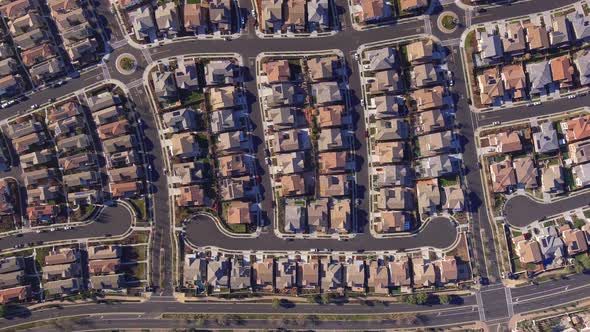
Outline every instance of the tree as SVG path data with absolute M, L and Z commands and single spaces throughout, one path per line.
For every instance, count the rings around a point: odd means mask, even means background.
M 417 304 L 417 300 L 416 296 L 412 294 L 413 295 L 403 295 L 402 297 L 402 301 L 405 303 L 414 305 Z
M 307 299 L 308 303 L 314 304 L 318 302 L 318 297 L 314 295 L 315 296 L 308 296 Z
M 272 301 L 272 308 L 275 309 L 276 309 L 280 308 L 281 304 L 281 299 L 277 298 L 274 298 Z
M 418 293 L 416 297 L 416 304 L 423 305 L 427 303 L 428 303 L 429 297 L 430 296 L 426 293 L 423 292 L 419 293 Z
M 450 302 L 450 296 L 446 294 L 442 294 L 438 296 L 439 302 L 442 304 L 449 304 Z
M 325 305 L 330 304 L 331 300 L 331 295 L 328 293 L 323 293 L 321 299 L 321 303 Z

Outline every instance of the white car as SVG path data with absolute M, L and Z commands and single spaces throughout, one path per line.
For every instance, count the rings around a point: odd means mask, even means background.
M 254 18 L 256 16 L 256 12 L 255 9 L 253 9 L 251 10 L 251 14 Z
M 571 95 L 570 96 L 569 94 L 568 99 L 573 99 L 577 97 L 577 95 L 573 94 Z
M 359 61 L 360 59 L 360 55 L 358 53 L 354 53 L 354 57 L 356 61 Z
M 50 228 L 50 232 L 53 232 L 57 229 L 54 228 Z
M 543 104 L 539 101 L 536 102 L 534 102 L 533 105 L 536 106 Z
M 496 121 L 492 122 L 492 125 L 500 125 L 501 123 L 501 121 Z

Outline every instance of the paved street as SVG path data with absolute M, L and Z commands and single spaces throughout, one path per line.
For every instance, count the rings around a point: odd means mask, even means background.
M 578 208 L 586 206 L 590 203 L 590 193 L 585 193 L 555 202 L 549 204 L 537 202 L 526 196 L 516 196 L 507 201 L 504 211 L 507 222 L 512 225 L 518 227 L 525 227 L 532 222 L 543 218 L 552 216 Z

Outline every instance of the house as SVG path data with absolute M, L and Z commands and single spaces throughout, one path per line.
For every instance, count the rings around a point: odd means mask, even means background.
M 33 166 L 46 164 L 51 161 L 54 153 L 54 151 L 49 149 L 43 149 L 43 150 L 31 152 L 20 156 L 19 159 L 21 167 L 25 170 Z
M 13 41 L 14 45 L 22 51 L 29 49 L 42 44 L 46 42 L 50 42 L 49 35 L 47 31 L 43 29 L 39 28 L 32 30 L 14 37 L 13 36 Z
M 411 221 L 410 213 L 403 211 L 383 211 L 379 213 L 381 216 L 374 221 L 375 228 L 376 232 L 381 233 L 386 233 L 403 232 L 409 230 Z
M 134 33 L 135 38 L 140 41 L 146 41 L 150 43 L 154 42 L 157 37 L 156 24 L 153 18 L 152 8 L 149 4 L 138 8 L 128 13 L 130 19 L 133 27 Z
M 306 150 L 310 148 L 310 141 L 307 130 L 297 129 L 292 129 L 279 132 L 275 132 L 272 136 L 272 142 L 271 146 L 273 151 L 282 153 L 295 151 L 300 150 Z
M 126 198 L 133 198 L 138 196 L 141 189 L 141 182 L 137 181 L 130 181 L 132 182 L 113 183 L 109 183 L 109 188 L 111 195 L 113 199 Z
M 223 131 L 232 131 L 240 129 L 242 125 L 243 114 L 239 111 L 234 110 L 230 109 L 225 109 L 221 110 L 210 112 L 210 120 L 211 130 L 214 134 L 218 134 Z M 228 135 L 233 136 L 233 133 L 224 133 L 220 135 L 226 134 L 224 136 Z
M 574 61 L 576 68 L 578 72 L 578 78 L 582 86 L 586 86 L 586 85 L 590 84 L 590 51 L 582 50 L 575 54 Z
M 506 65 L 502 67 L 501 77 L 504 83 L 505 92 L 509 93 L 513 100 L 516 100 L 524 98 L 526 93 L 526 78 L 525 73 L 521 64 L 515 64 L 511 65 Z
M 281 184 L 281 190 L 282 194 L 286 197 L 291 196 L 296 196 L 305 195 L 310 192 L 310 188 L 312 185 L 312 180 L 309 176 L 298 174 L 292 174 L 288 175 L 285 175 L 280 178 Z
M 109 170 L 109 177 L 110 181 L 115 183 L 122 182 L 127 182 L 138 179 L 144 175 L 141 167 L 139 167 L 136 165 L 131 165 L 125 167 L 113 169 Z
M 164 34 L 167 38 L 173 38 L 179 33 L 180 29 L 180 24 L 178 10 L 177 5 L 173 2 L 168 2 L 163 5 L 158 6 L 155 12 L 156 23 L 160 33 Z
M 126 135 L 114 138 L 103 141 L 103 149 L 109 154 L 133 149 L 136 145 L 136 141 L 134 136 L 130 135 Z
M 574 86 L 573 74 L 574 76 L 575 71 L 574 67 L 568 55 L 563 56 L 558 57 L 550 59 L 552 77 L 554 82 L 558 84 L 560 89 L 568 89 Z
M 333 174 L 329 175 L 319 175 L 319 197 L 328 197 L 341 196 L 348 195 L 350 190 L 347 175 L 343 174 Z
M 221 87 L 214 87 L 209 89 L 209 102 L 212 110 L 228 109 L 236 107 L 242 105 L 243 94 L 233 86 L 225 86 Z
M 47 295 L 52 296 L 60 295 L 62 296 L 67 295 L 71 295 L 77 293 L 83 287 L 79 278 L 71 278 L 69 279 L 52 281 L 44 283 L 43 288 L 47 293 Z
M 582 41 L 587 40 L 590 36 L 590 17 L 586 16 L 578 12 L 576 12 L 568 16 L 569 21 L 570 21 L 573 28 L 573 31 L 577 40 Z
M 344 234 L 348 233 L 352 225 L 351 204 L 351 199 L 340 199 L 338 200 L 334 200 L 330 208 L 330 212 L 331 230 L 337 233 Z
M 443 208 L 455 212 L 460 212 L 464 210 L 465 202 L 465 197 L 464 193 L 459 184 L 455 184 L 453 185 L 449 185 L 444 187 L 444 195 L 442 200 L 443 204 Z
M 54 57 L 42 63 L 37 64 L 30 68 L 29 72 L 34 82 L 40 84 L 44 82 L 52 79 L 63 74 L 65 69 L 62 61 L 56 57 Z
M 34 188 L 27 190 L 27 204 L 31 204 L 30 205 L 41 202 L 42 203 L 48 203 L 49 200 L 54 200 L 58 198 L 62 194 L 62 190 L 57 186 L 53 186 L 41 185 Z
M 53 44 L 49 43 L 43 43 L 43 44 L 36 46 L 26 50 L 21 53 L 21 58 L 24 65 L 28 67 L 31 67 L 46 60 L 46 59 L 50 59 L 56 56 L 57 54 L 56 48 Z
M 421 257 L 412 259 L 413 283 L 415 287 L 428 287 L 433 286 L 436 282 L 436 271 L 434 263 L 426 261 L 424 258 Z
M 509 190 L 513 187 L 517 185 L 516 172 L 514 168 L 510 159 L 505 159 L 504 161 L 492 163 L 490 166 L 490 171 L 492 183 L 492 188 L 493 192 L 500 193 L 505 192 Z
M 436 69 L 433 64 L 429 63 L 415 65 L 410 72 L 411 83 L 413 87 L 421 88 L 439 83 L 439 75 Z
M 178 133 L 178 132 L 194 130 L 196 129 L 196 113 L 192 110 L 187 108 L 183 108 L 171 112 L 167 112 L 162 115 L 162 119 L 165 125 L 172 130 L 173 133 Z
M 231 33 L 232 18 L 232 14 L 231 9 L 232 5 L 230 0 L 209 0 L 209 13 L 210 21 L 212 28 L 213 32 Z
M 230 274 L 230 290 L 237 290 L 246 289 L 251 287 L 251 267 L 247 263 L 242 260 L 238 259 L 232 259 L 231 269 Z
M 86 190 L 84 189 L 80 191 L 68 192 L 67 197 L 68 202 L 75 207 L 77 207 L 81 205 L 85 205 L 96 204 L 98 195 L 99 194 L 97 190 Z
M 152 81 L 154 85 L 154 91 L 157 98 L 160 103 L 166 103 L 168 104 L 176 102 L 178 99 L 178 93 L 176 84 L 174 80 L 174 73 L 167 71 L 163 72 L 155 71 L 151 73 Z
M 502 44 L 504 53 L 507 53 L 513 56 L 521 54 L 526 50 L 526 45 L 525 41 L 524 28 L 520 22 L 515 22 L 507 24 L 505 33 L 502 39 Z
M 98 133 L 100 140 L 104 140 L 128 134 L 130 133 L 130 127 L 129 122 L 126 118 L 121 120 L 102 125 L 97 128 Z
M 368 80 L 368 93 L 372 95 L 374 94 L 387 93 L 397 93 L 403 90 L 403 80 L 401 80 L 398 71 L 395 69 L 386 70 L 375 72 L 374 78 Z M 388 97 L 393 98 L 394 96 L 390 95 L 386 95 L 382 98 Z
M 390 18 L 393 15 L 391 6 L 384 1 L 380 0 L 357 0 L 353 1 L 353 11 L 354 19 L 356 22 L 369 23 L 373 23 Z
M 251 224 L 253 220 L 252 219 L 252 215 L 250 212 L 250 203 L 241 201 L 236 201 L 234 200 L 229 203 L 227 215 L 227 224 Z
M 221 156 L 217 158 L 219 166 L 219 172 L 222 177 L 236 177 L 248 174 L 250 171 L 250 165 L 255 161 L 251 158 L 243 154 L 232 154 L 234 155 Z
M 413 65 L 423 64 L 432 62 L 433 58 L 434 42 L 429 38 L 427 39 L 422 39 L 418 41 L 413 42 L 405 46 L 408 61 Z
M 316 119 L 320 128 L 332 127 L 341 126 L 346 123 L 349 123 L 350 121 L 345 112 L 346 112 L 344 105 L 333 105 L 331 106 L 326 106 L 318 107 L 317 110 L 318 115 Z
M 543 192 L 559 194 L 565 192 L 565 182 L 563 168 L 558 163 L 553 165 L 548 165 L 542 169 L 542 174 L 541 178 L 542 188 Z
M 206 280 L 207 284 L 211 287 L 216 291 L 229 287 L 229 262 L 225 260 L 209 260 L 207 267 L 207 275 Z
M 333 55 L 334 56 L 328 56 L 314 57 L 310 59 L 306 62 L 309 72 L 311 79 L 316 82 L 319 81 L 330 80 L 336 77 L 337 73 L 341 66 L 340 60 L 337 56 Z
M 281 32 L 283 24 L 283 0 L 262 0 L 261 3 L 262 11 L 260 19 L 260 27 L 263 32 L 268 33 L 274 33 Z
M 414 193 L 412 189 L 403 187 L 393 187 L 391 188 L 381 188 L 379 191 L 379 195 L 377 199 L 377 206 L 379 210 L 414 210 Z
M 49 205 L 44 205 L 28 206 L 26 210 L 27 217 L 29 221 L 33 223 L 38 222 L 47 222 L 51 221 L 58 215 L 60 210 L 59 206 L 55 205 L 47 204 Z
M 418 210 L 422 216 L 422 219 L 426 219 L 425 215 L 431 215 L 436 213 L 438 207 L 441 203 L 440 189 L 438 185 L 438 181 L 435 177 L 435 179 L 431 179 L 418 181 L 416 183 L 418 206 Z
M 417 114 L 416 120 L 414 123 L 416 126 L 416 131 L 421 134 L 428 133 L 439 130 L 443 130 L 446 129 L 446 122 L 443 113 L 437 109 L 425 111 Z
M 76 0 L 49 0 L 48 3 L 50 9 L 52 13 L 52 14 L 59 13 L 65 13 L 81 8 L 80 3 Z
M 71 43 L 65 46 L 66 52 L 68 54 L 70 61 L 73 65 L 77 66 L 92 62 L 96 59 L 96 53 L 98 46 L 98 44 L 95 38 L 89 38 L 84 40 Z
M 553 152 L 559 149 L 559 145 L 557 135 L 557 131 L 555 128 L 553 123 L 549 121 L 540 124 L 538 127 L 539 130 L 533 133 L 533 137 L 535 152 L 541 154 L 545 154 Z
M 100 110 L 92 114 L 94 121 L 96 125 L 101 125 L 116 121 L 124 114 L 125 110 L 122 106 L 110 106 Z
M 185 31 L 190 32 L 196 34 L 207 34 L 209 31 L 209 10 L 208 1 L 202 1 L 198 3 L 189 2 L 188 0 L 184 0 L 183 7 L 183 17 L 184 27 Z
M 403 256 L 393 261 L 389 261 L 389 267 L 391 278 L 391 282 L 392 286 L 399 287 L 406 287 L 411 286 L 411 276 L 409 262 L 407 256 Z
M 184 90 L 193 91 L 199 88 L 199 81 L 197 75 L 197 65 L 195 59 L 183 57 L 177 59 L 177 67 L 175 70 L 175 78 L 176 84 L 178 88 Z
M 270 61 L 262 64 L 262 70 L 266 75 L 268 82 L 269 83 L 286 82 L 290 80 L 291 76 L 291 72 L 289 62 L 286 60 L 276 60 L 274 61 Z
M 73 133 L 77 130 L 85 127 L 85 122 L 81 116 L 73 116 L 65 119 L 50 123 L 47 127 L 52 133 L 57 140 L 59 136 L 67 135 Z
M 548 86 L 553 83 L 552 72 L 552 67 L 548 61 L 540 61 L 542 62 L 530 63 L 526 64 L 526 70 L 529 76 L 530 86 L 530 93 L 535 94 L 546 95 Z
M 484 60 L 496 60 L 500 58 L 504 55 L 502 45 L 503 43 L 499 35 L 493 32 L 491 33 L 484 31 L 476 31 L 477 44 L 477 48 L 479 52 L 479 56 Z
M 106 156 L 106 164 L 107 168 L 117 168 L 124 167 L 131 164 L 136 164 L 140 163 L 138 154 L 135 151 L 132 150 L 128 151 L 117 152 L 111 153 Z
M 200 257 L 195 254 L 185 254 L 184 259 L 183 274 L 183 278 L 184 286 L 189 288 L 198 287 L 203 287 L 206 279 L 207 267 L 207 259 Z
M 30 284 L 25 286 L 19 286 L 0 290 L 0 305 L 4 305 L 11 302 L 24 301 L 28 299 L 31 293 L 31 288 Z
M 568 142 L 572 142 L 585 139 L 590 137 L 590 115 L 576 117 L 565 122 L 565 137 Z M 564 122 L 561 122 L 562 128 L 564 127 Z
M 537 179 L 538 175 L 538 171 L 534 163 L 533 157 L 528 156 L 524 157 L 513 159 L 513 165 L 516 175 L 517 182 L 517 186 L 520 188 L 530 189 L 538 187 Z
M 294 105 L 298 106 L 303 104 L 305 100 L 305 96 L 302 92 L 301 88 L 289 82 L 284 83 L 280 83 L 270 84 L 267 89 L 267 91 L 264 91 L 262 96 L 263 98 L 263 104 L 269 107 L 278 107 L 283 106 Z
M 584 163 L 590 160 L 590 140 L 583 140 L 578 142 L 570 143 L 568 146 L 569 153 L 569 157 L 573 163 L 577 164 Z
M 392 47 L 385 47 L 387 48 L 374 49 L 366 51 L 365 58 L 369 61 L 368 66 L 369 71 L 377 71 L 394 69 L 398 69 L 399 67 L 398 57 L 396 49 Z
M 14 73 L 18 70 L 18 66 L 17 61 L 13 58 L 6 58 L 8 59 L 0 60 L 0 76 L 4 76 L 9 75 Z
M 69 187 L 91 187 L 96 184 L 98 184 L 100 180 L 100 176 L 98 172 L 92 171 L 87 171 L 68 175 L 64 175 L 62 181 L 64 186 Z
M 552 47 L 558 47 L 567 46 L 570 42 L 571 39 L 569 30 L 567 20 L 565 15 L 554 15 L 551 17 L 552 23 L 551 21 L 551 26 L 549 30 L 549 40 Z
M 35 120 L 31 119 L 30 120 L 16 123 L 16 122 L 11 124 L 7 126 L 6 131 L 9 137 L 13 139 L 25 136 L 33 133 L 42 131 L 42 127 L 41 123 Z
M 441 109 L 444 105 L 443 97 L 444 95 L 444 87 L 440 86 L 434 86 L 436 87 L 421 89 L 417 90 L 411 93 L 411 98 L 415 101 L 418 111 L 423 111 L 431 109 Z
M 182 158 L 190 158 L 199 156 L 202 154 L 202 150 L 200 146 L 200 138 L 191 133 L 181 133 L 175 134 L 169 139 L 170 149 L 172 156 Z
M 326 263 L 322 264 L 322 271 L 323 277 L 320 277 L 321 281 L 321 288 L 323 292 L 330 292 L 338 290 L 342 287 L 343 283 L 344 268 L 340 262 L 334 261 L 328 261 L 327 265 Z
M 296 272 L 297 274 L 296 262 L 290 259 L 286 258 L 279 258 L 277 261 L 277 267 L 275 273 L 275 278 L 276 288 L 279 290 L 286 290 L 297 286 L 297 279 Z
M 182 207 L 190 207 L 201 206 L 205 205 L 205 196 L 204 189 L 199 185 L 190 185 L 179 188 L 179 193 L 176 198 L 176 202 L 177 206 Z
M 576 186 L 580 187 L 584 187 L 590 184 L 590 163 L 585 163 L 587 164 L 580 164 L 573 167 L 571 168 L 572 172 Z
M 441 260 L 436 261 L 435 266 L 439 269 L 440 278 L 439 282 L 443 285 L 450 283 L 456 283 L 458 280 L 458 271 L 457 262 L 454 257 L 446 257 Z
M 549 38 L 547 30 L 544 26 L 538 26 L 532 23 L 529 23 L 525 25 L 526 34 L 526 38 L 528 45 L 529 50 L 534 51 L 541 51 L 549 48 Z
M 399 5 L 400 10 L 403 12 L 412 12 L 420 10 L 428 7 L 429 5 L 429 1 L 427 0 L 400 0 Z
M 118 257 L 114 259 L 100 260 L 92 260 L 88 262 L 88 270 L 89 274 L 93 275 L 97 275 L 114 274 L 117 270 L 121 263 L 121 261 Z
M 18 94 L 22 92 L 24 88 L 24 82 L 21 76 L 17 74 L 18 75 L 9 75 L 0 78 L 0 96 L 13 96 Z
M 309 202 L 307 207 L 308 227 L 310 233 L 326 233 L 328 229 L 329 225 L 329 214 L 328 205 L 329 199 L 325 198 L 322 198 Z
M 305 22 L 306 18 L 305 11 L 305 0 L 286 0 L 285 5 L 283 10 L 285 21 L 283 27 L 292 32 L 304 32 L 305 28 Z
M 560 266 L 563 262 L 565 256 L 564 247 L 564 241 L 560 238 L 556 227 L 549 226 L 541 229 L 540 234 L 536 235 L 537 240 L 540 246 L 540 250 L 543 257 L 543 262 L 545 266 Z
M 354 292 L 366 292 L 366 273 L 365 262 L 360 259 L 356 259 L 350 264 L 344 264 L 343 267 L 345 268 L 346 286 Z
M 1 2 L 4 4 L 0 8 L 0 13 L 9 20 L 13 20 L 19 17 L 26 15 L 30 11 L 36 10 L 39 7 L 35 0 L 15 0 L 17 1 L 5 2 Z
M 67 102 L 49 110 L 47 118 L 50 123 L 55 122 L 80 115 L 82 112 L 81 107 L 79 103 L 75 101 L 67 101 Z
M 125 278 L 124 274 L 114 274 L 110 275 L 104 275 L 90 276 L 90 282 L 91 288 L 98 290 L 107 291 L 112 291 L 122 289 L 125 285 Z
M 239 67 L 234 60 L 225 59 L 223 60 L 213 60 L 208 63 L 205 67 L 205 80 L 207 85 L 236 85 L 238 82 L 240 71 Z
M 347 153 L 343 151 L 333 151 L 331 152 L 323 152 L 318 155 L 318 160 L 319 164 L 318 167 L 320 174 L 339 173 L 344 172 L 348 169 L 347 162 Z
M 219 181 L 219 184 L 218 184 L 220 192 L 221 200 L 226 201 L 245 198 L 251 194 L 249 192 L 252 188 L 252 183 L 250 177 L 244 176 L 245 177 L 233 178 L 225 178 Z
M 250 140 L 248 134 L 243 131 L 237 131 L 233 132 L 226 132 L 219 134 L 218 138 L 218 151 L 221 152 L 228 153 L 248 151 L 249 149 Z
M 506 132 L 501 132 L 494 135 L 488 135 L 487 140 L 489 146 L 495 148 L 496 152 L 506 154 L 514 152 L 522 151 L 523 148 L 519 134 L 515 131 L 504 131 Z
M 562 236 L 569 256 L 573 256 L 577 254 L 587 252 L 588 250 L 588 245 L 585 233 L 584 231 L 577 229 L 567 229 L 562 232 Z
M 284 217 L 285 219 L 284 231 L 288 233 L 302 233 L 305 227 L 306 213 L 306 208 L 307 207 L 293 204 L 287 204 L 285 207 Z
M 314 100 L 316 105 L 322 105 L 337 104 L 343 102 L 343 97 L 342 92 L 339 86 L 338 82 L 331 81 L 327 82 L 316 83 L 311 85 L 311 93 L 315 100 Z
M 372 156 L 372 160 L 375 164 L 382 165 L 394 162 L 399 162 L 403 161 L 405 157 L 405 153 L 406 145 L 403 141 L 392 141 L 390 142 L 377 142 Z
M 265 290 L 273 290 L 274 273 L 274 269 L 275 265 L 273 258 L 267 258 L 259 262 L 255 262 L 253 265 L 253 280 L 258 288 Z
M 411 168 L 405 164 L 396 164 L 392 165 L 386 165 L 378 168 L 373 171 L 373 178 L 375 182 L 375 186 L 378 187 L 396 186 L 413 187 L 414 185 L 414 179 Z
M 308 30 L 311 32 L 318 31 L 322 31 L 326 30 L 330 28 L 330 9 L 329 0 L 311 0 L 307 2 L 307 16 Z
M 71 136 L 66 138 L 60 139 L 57 141 L 56 145 L 59 150 L 63 152 L 70 152 L 70 153 L 87 149 L 91 145 L 91 141 L 88 135 L 84 134 L 77 134 L 79 135 Z
M 299 273 L 301 277 L 300 279 L 301 281 L 300 287 L 308 289 L 314 289 L 320 287 L 320 275 L 319 271 L 320 269 L 320 265 L 319 261 L 315 260 L 314 261 L 306 262 L 299 264 Z
M 405 115 L 403 103 L 404 105 L 404 101 L 397 96 L 387 94 L 373 97 L 369 99 L 369 103 L 368 107 L 370 111 L 374 109 L 375 112 L 374 117 L 377 119 L 387 119 L 395 117 L 401 117 Z
M 443 153 L 449 151 L 453 149 L 453 136 L 452 131 L 448 131 L 431 133 L 424 135 L 418 137 L 418 140 L 421 156 L 427 157 Z
M 43 168 L 31 171 L 23 173 L 23 181 L 26 187 L 35 187 L 40 184 L 47 183 L 55 180 L 56 174 L 55 169 L 51 168 Z
M 409 134 L 409 124 L 405 120 L 396 118 L 390 119 L 383 119 L 377 120 L 375 124 L 376 132 L 374 135 L 374 139 L 379 142 L 385 141 L 396 140 L 404 140 L 408 138 Z
M 280 154 L 275 157 L 277 161 L 277 165 L 275 169 L 277 173 L 285 174 L 289 174 L 303 172 L 305 169 L 305 153 L 301 151 L 297 151 L 299 152 L 283 153 Z

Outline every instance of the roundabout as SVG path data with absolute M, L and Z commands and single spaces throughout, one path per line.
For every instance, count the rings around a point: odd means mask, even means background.
M 133 55 L 129 53 L 124 53 L 120 55 L 119 55 L 116 60 L 116 68 L 118 72 L 124 75 L 130 75 L 134 73 L 137 67 L 137 60 L 134 55 Z
M 459 18 L 457 14 L 451 11 L 447 11 L 440 14 L 437 21 L 437 26 L 441 32 L 445 33 L 450 34 L 456 31 L 458 27 L 459 23 Z

